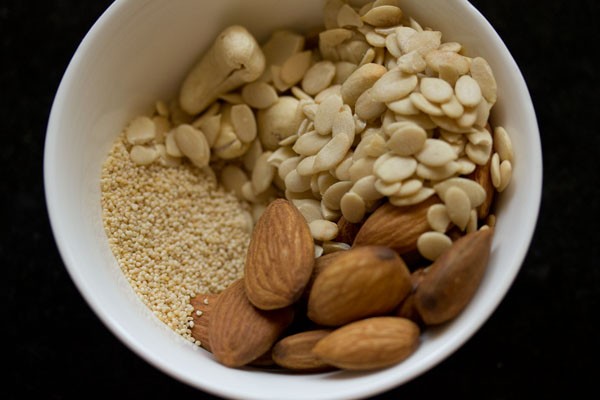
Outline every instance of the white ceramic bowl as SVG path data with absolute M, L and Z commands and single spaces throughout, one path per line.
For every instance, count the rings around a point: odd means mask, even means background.
M 484 323 L 500 302 L 516 275 L 526 254 L 536 224 L 541 194 L 542 168 L 539 134 L 534 110 L 524 79 L 505 45 L 484 17 L 465 0 L 402 0 L 402 8 L 419 22 L 442 31 L 444 40 L 462 42 L 471 54 L 481 55 L 489 61 L 495 73 L 499 88 L 499 100 L 493 110 L 492 122 L 505 126 L 512 138 L 515 154 L 513 181 L 498 203 L 498 221 L 489 267 L 474 299 L 458 318 L 440 328 L 427 331 L 419 348 L 409 359 L 394 367 L 371 373 L 336 373 L 305 375 L 277 374 L 252 370 L 230 369 L 220 365 L 206 352 L 188 343 L 160 322 L 138 299 L 121 272 L 109 248 L 102 225 L 99 184 L 101 166 L 113 141 L 130 118 L 151 111 L 155 100 L 172 98 L 187 70 L 221 29 L 233 23 L 243 24 L 262 41 L 274 28 L 287 27 L 302 29 L 320 24 L 322 0 L 224 0 L 214 1 L 180 0 L 175 2 L 160 0 L 135 1 L 123 0 L 114 3 L 93 26 L 77 50 L 64 76 L 54 102 L 47 131 L 44 169 L 48 210 L 56 241 L 68 271 L 84 298 L 110 330 L 137 354 L 162 371 L 192 386 L 224 397 L 256 399 L 349 399 L 369 396 L 402 384 L 433 367 L 457 349 Z

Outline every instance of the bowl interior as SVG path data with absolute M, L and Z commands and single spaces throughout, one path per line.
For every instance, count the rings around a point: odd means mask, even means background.
M 435 330 L 429 330 L 417 352 L 401 364 L 378 372 L 366 373 L 341 372 L 311 375 L 274 374 L 261 371 L 225 368 L 214 361 L 210 354 L 187 342 L 160 322 L 138 299 L 121 272 L 109 248 L 102 224 L 99 181 L 101 166 L 113 142 L 128 120 L 142 113 L 150 113 L 156 100 L 173 98 L 185 73 L 221 29 L 233 23 L 244 25 L 262 41 L 275 28 L 293 28 L 301 31 L 320 25 L 322 1 L 232 0 L 214 2 L 149 0 L 144 2 L 118 1 L 111 6 L 90 31 L 75 54 L 65 74 L 54 103 L 47 132 L 44 170 L 48 209 L 57 244 L 69 272 L 85 299 L 111 331 L 139 355 L 158 368 L 187 384 L 226 397 L 293 399 L 298 398 L 326 399 L 362 397 L 380 392 L 408 381 L 446 358 L 474 333 L 495 309 L 515 277 L 527 251 L 537 219 L 541 192 L 541 154 L 538 128 L 528 91 L 517 66 L 497 34 L 470 4 L 461 0 L 402 0 L 402 9 L 424 25 L 442 31 L 444 41 L 458 41 L 466 47 L 467 53 L 481 55 L 489 61 L 495 73 L 499 88 L 499 100 L 492 112 L 492 123 L 507 127 L 515 149 L 513 181 L 498 203 L 498 223 L 488 270 L 474 299 L 457 319 Z

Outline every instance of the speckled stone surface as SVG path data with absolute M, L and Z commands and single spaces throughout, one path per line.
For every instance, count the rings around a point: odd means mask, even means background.
M 495 313 L 465 345 L 437 367 L 401 387 L 379 395 L 376 399 L 428 399 L 440 397 L 462 399 L 572 398 L 592 387 L 598 371 L 599 342 L 596 327 L 600 313 L 600 263 L 598 226 L 600 197 L 599 164 L 600 139 L 598 115 L 599 93 L 597 62 L 599 3 L 592 0 L 562 1 L 472 0 L 498 31 L 523 71 L 537 110 L 544 156 L 544 184 L 542 206 L 537 231 L 521 272 Z M 145 362 L 114 337 L 89 308 L 70 279 L 55 246 L 48 221 L 43 189 L 42 162 L 45 131 L 53 96 L 70 59 L 87 30 L 111 2 L 106 0 L 83 1 L 69 0 L 28 1 L 4 0 L 0 2 L 0 38 L 2 53 L 0 72 L 1 107 L 0 184 L 2 223 L 0 253 L 4 273 L 0 281 L 4 372 L 1 398 L 79 399 L 84 398 L 214 398 L 176 381 Z

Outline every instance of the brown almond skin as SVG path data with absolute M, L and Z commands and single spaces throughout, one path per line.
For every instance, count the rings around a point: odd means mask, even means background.
M 316 343 L 329 334 L 332 330 L 321 329 L 315 330 L 307 331 L 288 336 L 276 343 L 272 350 L 272 358 L 276 364 L 284 368 L 295 371 L 310 372 L 321 372 L 333 369 L 333 367 L 324 362 L 311 352 Z
M 486 269 L 490 253 L 493 234 L 493 229 L 486 229 L 470 233 L 459 239 L 434 262 L 427 270 L 414 293 L 415 307 L 424 323 L 428 325 L 440 324 L 455 318 L 467 305 L 477 290 Z
M 491 175 L 491 156 L 487 163 L 483 165 L 478 165 L 473 172 L 468 177 L 473 180 L 474 180 L 482 186 L 486 193 L 486 198 L 482 204 L 476 208 L 479 220 L 484 220 L 489 215 L 495 196 L 495 189 L 492 182 Z
M 374 317 L 354 322 L 337 329 L 317 343 L 313 349 L 313 353 L 326 363 L 342 369 L 353 370 L 370 370 L 388 367 L 403 361 L 415 351 L 419 344 L 420 328 L 413 322 L 404 318 L 384 316 L 386 317 Z
M 367 317 L 381 315 L 391 312 L 408 294 L 411 290 L 410 273 L 402 259 L 391 249 L 380 246 L 363 246 L 344 251 L 338 256 L 317 275 L 309 295 L 307 316 L 316 323 L 325 326 L 338 326 Z
M 286 307 L 294 303 L 302 294 L 311 276 L 314 264 L 314 243 L 305 219 L 292 203 L 284 199 L 277 199 L 270 203 L 256 224 L 253 231 L 246 258 L 244 281 L 247 295 L 252 304 L 261 309 L 270 310 Z
M 194 308 L 192 315 L 194 324 L 191 330 L 192 337 L 201 342 L 200 346 L 210 352 L 211 350 L 209 338 L 208 327 L 213 306 L 218 296 L 217 294 L 199 294 L 190 299 L 190 303 Z M 201 315 L 197 315 L 197 311 L 201 311 Z
M 269 311 L 261 310 L 253 306 L 248 299 L 245 292 L 243 280 L 239 279 L 219 295 L 212 309 L 209 327 L 209 339 L 211 350 L 219 362 L 230 367 L 239 367 L 254 361 L 270 349 L 285 329 L 289 326 L 293 319 L 294 313 L 292 307 Z
M 427 272 L 427 268 L 419 268 L 411 273 L 411 291 L 409 295 L 402 301 L 396 310 L 395 316 L 409 319 L 416 323 L 420 325 L 422 324 L 421 317 L 416 309 L 415 304 L 414 295 L 417 289 L 421 282 L 424 278 Z
M 353 246 L 375 245 L 385 246 L 391 248 L 401 255 L 417 250 L 417 241 L 420 235 L 430 230 L 427 220 L 427 211 L 431 205 L 442 202 L 435 195 L 417 205 L 397 207 L 388 202 L 382 205 L 372 214 L 367 219 L 359 231 L 354 241 Z
M 352 245 L 361 227 L 361 223 L 352 223 L 348 221 L 343 216 L 337 221 L 338 229 L 338 235 L 335 239 L 335 241 L 340 242 L 346 243 Z

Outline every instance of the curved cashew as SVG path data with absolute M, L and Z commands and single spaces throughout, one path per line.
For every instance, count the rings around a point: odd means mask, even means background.
M 242 26 L 234 25 L 224 30 L 217 38 L 212 46 L 192 69 L 182 84 L 179 97 L 181 107 L 188 113 L 194 115 L 204 110 L 220 96 L 244 84 L 255 80 L 262 75 L 265 68 L 265 57 L 259 45 L 251 34 Z

